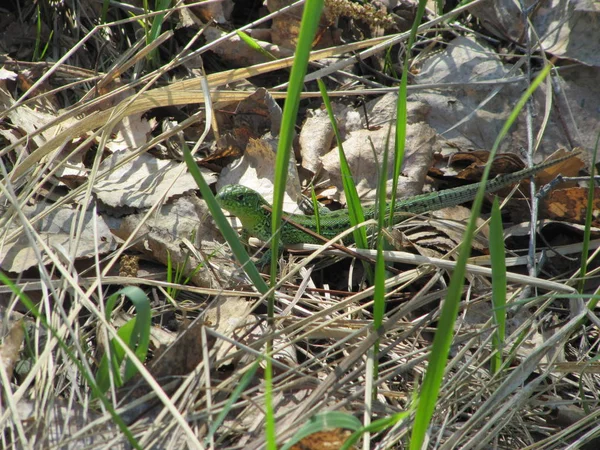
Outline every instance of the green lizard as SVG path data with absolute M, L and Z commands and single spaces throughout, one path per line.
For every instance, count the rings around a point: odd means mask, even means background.
M 227 185 L 217 194 L 216 198 L 222 207 L 239 218 L 243 227 L 243 233 L 247 236 L 255 237 L 265 242 L 269 241 L 271 237 L 271 216 L 270 205 L 259 193 L 247 187 L 240 185 Z M 481 183 L 475 183 L 464 186 L 415 196 L 398 200 L 394 208 L 397 213 L 408 213 L 417 214 L 454 206 L 474 199 Z M 529 177 L 547 168 L 570 158 L 577 153 L 571 154 L 528 168 L 509 174 L 501 175 L 487 182 L 486 187 L 486 192 L 493 192 Z M 347 210 L 340 210 L 320 215 L 320 232 L 323 237 L 331 239 L 351 227 L 349 216 Z M 281 233 L 281 242 L 285 245 L 305 243 L 318 244 L 323 242 L 288 223 L 284 218 Z M 306 228 L 316 232 L 316 222 L 314 216 L 295 214 L 288 214 L 284 216 L 294 222 Z M 377 213 L 375 206 L 364 207 L 364 216 L 366 221 L 375 218 Z M 349 234 L 344 240 L 344 244 L 353 243 L 353 235 Z M 399 214 L 398 222 L 406 215 Z M 390 212 L 388 204 L 386 215 Z

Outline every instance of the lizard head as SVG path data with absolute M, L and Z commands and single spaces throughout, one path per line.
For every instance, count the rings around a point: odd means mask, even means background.
M 216 194 L 216 198 L 221 207 L 236 216 L 242 222 L 245 233 L 266 241 L 269 240 L 271 223 L 270 214 L 263 206 L 269 205 L 265 199 L 257 192 L 247 187 L 240 185 L 227 185 Z
M 246 216 L 255 214 L 258 212 L 263 211 L 263 205 L 269 206 L 268 205 L 267 201 L 257 192 L 245 186 L 234 184 L 236 185 L 228 185 L 221 189 L 216 196 L 216 198 L 222 208 L 235 215 L 243 221 Z

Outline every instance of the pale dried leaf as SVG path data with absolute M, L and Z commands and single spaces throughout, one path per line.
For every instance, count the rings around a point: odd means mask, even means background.
M 143 209 L 150 207 L 159 201 L 168 199 L 196 188 L 194 179 L 187 171 L 185 163 L 166 160 L 160 160 L 148 154 L 143 154 L 117 168 L 117 163 L 130 156 L 129 152 L 121 151 L 115 153 L 101 163 L 100 172 L 111 170 L 107 178 L 97 182 L 94 187 L 94 192 L 103 203 L 115 208 L 124 206 Z M 207 169 L 199 168 L 208 183 L 216 181 L 216 175 Z
M 260 139 L 251 139 L 242 158 L 235 161 L 224 168 L 217 183 L 217 191 L 228 184 L 239 184 L 247 186 L 259 192 L 268 202 L 272 202 L 274 181 L 274 172 L 277 144 L 275 139 L 266 138 Z M 301 191 L 298 173 L 294 162 L 290 159 L 286 192 L 284 199 L 284 210 L 288 212 L 298 212 L 297 200 L 301 198 Z
M 428 257 L 447 258 L 449 252 L 456 250 L 462 241 L 466 224 L 472 212 L 468 208 L 461 206 L 456 206 L 430 212 L 430 218 L 422 218 L 416 217 L 398 225 L 392 234 L 393 244 L 401 247 L 410 245 L 415 248 L 420 255 Z M 488 240 L 489 228 L 483 225 L 485 221 L 479 217 L 477 226 L 482 230 L 473 237 L 472 248 L 483 252 L 489 247 Z
M 182 239 L 195 239 L 194 244 L 204 250 L 206 257 L 219 255 L 223 249 L 221 233 L 217 230 L 204 201 L 193 195 L 180 197 L 171 203 L 163 205 L 157 212 L 149 217 L 140 229 L 134 240 L 133 248 L 166 265 L 170 259 L 172 266 L 187 264 L 185 273 L 191 273 L 203 261 L 194 257 L 187 248 L 181 246 Z M 128 239 L 144 218 L 145 213 L 129 215 L 121 220 L 116 235 L 123 239 Z M 193 276 L 192 281 L 195 285 L 212 287 L 216 285 L 218 280 L 214 279 L 211 271 L 204 267 Z M 219 259 L 219 263 L 222 267 L 226 262 Z
M 455 207 L 444 208 L 436 211 L 432 211 L 432 217 L 435 219 L 431 221 L 433 226 L 441 230 L 451 238 L 455 242 L 458 244 L 463 241 L 463 234 L 465 226 L 471 215 L 471 209 L 461 206 L 453 206 Z M 474 249 L 481 250 L 489 248 L 487 240 L 489 237 L 489 225 L 484 226 L 485 222 L 482 218 L 478 218 L 477 223 L 478 232 L 472 243 Z
M 302 167 L 316 174 L 322 166 L 320 157 L 327 153 L 331 147 L 334 140 L 334 131 L 326 112 L 322 110 L 315 110 L 313 114 L 304 123 L 300 132 L 299 141 L 302 158 Z
M 213 21 L 218 24 L 228 24 L 231 17 L 231 14 L 234 8 L 234 2 L 231 0 L 221 0 L 217 2 L 208 2 L 204 5 L 194 6 L 192 11 L 198 15 L 205 23 Z
M 181 27 L 195 27 L 193 26 L 199 27 L 203 26 L 202 21 L 188 8 L 184 8 L 182 9 L 178 9 L 177 12 L 179 16 L 179 23 Z
M 291 49 L 295 48 L 296 46 L 300 28 L 300 23 L 302 12 L 302 8 L 298 8 L 279 15 L 273 19 L 271 26 L 271 38 L 273 43 Z M 268 0 L 264 3 L 270 12 L 275 12 L 291 4 L 292 0 Z
M 114 152 L 121 150 L 131 150 L 139 148 L 146 143 L 151 132 L 151 127 L 148 121 L 143 117 L 141 113 L 126 116 L 118 124 L 113 131 L 117 135 L 106 142 L 106 146 L 108 149 Z
M 553 220 L 544 220 L 543 224 L 540 224 L 539 230 L 542 231 L 547 227 L 553 228 L 559 225 L 568 229 L 572 229 L 575 235 L 583 233 L 585 229 L 585 225 Z M 518 237 L 529 236 L 530 232 L 530 226 L 526 223 L 519 223 L 521 224 L 516 224 L 505 229 L 504 233 L 506 238 L 513 237 Z M 591 227 L 590 230 L 595 234 L 600 234 L 600 228 L 596 227 Z M 550 250 L 548 255 L 552 255 L 554 252 Z M 580 243 L 575 245 L 580 246 Z
M 572 0 L 575 10 L 580 11 L 596 13 L 600 12 L 600 5 L 597 1 L 593 0 Z
M 434 54 L 425 60 L 421 72 L 414 77 L 417 84 L 458 83 L 466 85 L 463 89 L 443 90 L 424 90 L 410 97 L 427 102 L 432 108 L 427 122 L 454 147 L 464 149 L 491 149 L 506 120 L 526 87 L 523 81 L 500 85 L 494 83 L 483 85 L 469 85 L 469 83 L 504 79 L 520 75 L 521 71 L 511 74 L 509 65 L 505 65 L 492 48 L 468 37 L 459 37 L 450 42 L 444 52 Z M 570 148 L 569 141 L 561 130 L 551 119 L 543 137 L 540 150 L 542 154 L 550 154 L 560 146 Z M 521 114 L 511 132 L 502 142 L 499 150 L 507 152 L 514 148 L 527 148 L 525 118 Z M 542 93 L 538 91 L 534 96 L 535 108 L 543 108 L 544 101 Z M 537 127 L 543 118 L 541 114 L 535 117 Z M 488 98 L 498 86 L 502 89 L 492 97 Z
M 573 67 L 566 67 L 560 71 L 557 79 L 563 93 L 559 98 L 561 109 L 566 111 L 563 101 L 567 102 L 570 120 L 563 122 L 576 143 L 585 148 L 591 149 L 595 148 L 597 135 L 600 125 L 600 116 L 597 111 L 600 104 L 600 71 L 600 67 L 588 67 L 580 65 Z
M 252 346 L 257 341 L 262 339 L 271 332 L 265 321 L 261 321 L 251 313 L 255 304 L 239 297 L 229 297 L 227 298 L 220 298 L 210 305 L 205 315 L 206 325 L 214 329 L 219 334 L 233 339 L 246 346 Z M 295 348 L 286 336 L 279 336 L 273 340 L 274 352 L 274 358 L 288 365 L 297 365 L 297 357 Z M 251 364 L 255 358 L 252 354 L 244 354 L 235 360 L 226 360 L 228 356 L 237 352 L 238 348 L 223 340 L 217 340 L 217 359 L 224 364 Z
M 368 102 L 366 106 L 370 126 L 379 126 L 388 123 L 395 122 L 396 118 L 398 96 L 396 92 L 392 92 Z M 421 122 L 427 122 L 431 107 L 425 102 L 408 100 L 406 105 L 407 111 L 407 123 L 414 124 Z M 360 114 L 361 122 L 357 124 L 356 120 L 352 120 L 352 128 L 345 127 L 350 131 L 354 131 L 361 124 L 366 125 L 366 122 L 362 114 Z
M 150 344 L 152 349 L 154 350 L 166 347 L 172 344 L 176 339 L 175 333 L 160 327 L 154 326 L 150 326 Z M 118 329 L 137 316 L 121 311 L 111 317 L 111 324 L 117 329 Z M 98 333 L 99 336 L 104 333 Z
M 253 303 L 238 297 L 219 298 L 208 308 L 205 317 L 208 326 L 214 328 L 217 333 L 230 338 L 246 346 L 252 346 L 254 342 L 264 338 L 271 331 L 266 322 L 260 322 L 255 316 L 250 314 L 253 308 Z M 295 348 L 286 336 L 279 336 L 272 341 L 275 351 L 273 357 L 279 361 L 292 366 L 297 365 L 297 357 Z M 224 364 L 239 364 L 252 363 L 256 357 L 246 353 L 234 361 L 225 359 L 230 355 L 237 352 L 238 348 L 223 340 L 217 340 L 217 359 Z
M 55 115 L 38 110 L 33 109 L 25 105 L 20 106 L 8 112 L 7 116 L 10 120 L 13 126 L 25 133 L 32 134 L 38 129 L 57 118 Z M 74 117 L 63 121 L 59 124 L 49 128 L 41 133 L 31 137 L 37 146 L 41 146 L 54 137 L 78 121 Z M 0 87 L 0 110 L 7 110 L 14 105 L 15 101 L 6 89 Z
M 81 213 L 67 206 L 62 206 L 34 224 L 34 228 L 39 234 L 41 239 L 51 248 L 61 246 L 70 255 L 76 259 L 89 257 L 94 255 L 97 248 L 100 253 L 106 253 L 116 249 L 116 243 L 106 223 L 102 217 L 94 215 L 92 211 L 86 211 L 84 219 L 84 224 L 77 248 L 74 248 L 75 241 L 73 237 Z M 36 265 L 38 261 L 27 237 L 22 233 L 17 239 L 11 242 L 4 242 L 0 250 L 0 266 L 4 270 L 19 273 Z M 31 218 L 40 213 L 52 205 L 43 202 L 33 207 L 26 206 L 23 210 L 26 217 Z M 42 252 L 43 264 L 49 263 L 49 257 Z M 13 224 L 8 229 L 15 229 L 17 225 Z
M 149 364 L 149 372 L 157 379 L 162 379 L 165 377 L 170 377 L 187 374 L 196 368 L 203 358 L 202 351 L 204 322 L 199 317 L 183 330 L 179 334 L 173 343 L 169 346 L 160 348 L 155 357 Z
M 482 25 L 489 31 L 495 35 L 503 39 L 510 39 L 521 43 L 525 35 L 527 18 L 523 13 L 518 3 L 510 0 L 501 0 L 482 4 L 480 3 L 468 10 L 480 20 Z M 532 5 L 533 0 L 526 0 L 522 3 L 528 8 Z
M 250 344 L 248 338 L 250 330 L 256 326 L 257 320 L 255 316 L 250 314 L 254 303 L 239 297 L 222 297 L 211 303 L 204 315 L 205 324 L 213 329 L 220 334 L 244 343 L 246 345 Z M 224 364 L 231 364 L 232 360 L 226 360 L 227 356 L 237 352 L 238 348 L 223 340 L 218 340 L 216 345 L 217 349 L 217 354 L 216 359 Z
M 349 133 L 349 137 L 343 144 L 344 151 L 350 167 L 359 195 L 362 199 L 372 200 L 376 198 L 377 181 L 380 175 L 382 159 L 388 136 L 394 137 L 394 129 L 389 123 L 374 130 L 363 129 Z M 426 173 L 430 166 L 434 152 L 439 150 L 436 132 L 424 122 L 420 122 L 407 125 L 406 150 L 402 173 L 406 176 L 401 176 L 399 182 L 399 191 L 402 196 L 416 195 L 422 192 Z M 338 152 L 337 148 L 328 153 L 322 158 L 323 166 L 327 172 L 333 184 L 338 187 L 342 198 L 344 200 Z M 388 158 L 388 188 L 392 185 L 391 177 L 393 173 L 393 149 L 389 149 Z M 413 108 L 421 108 L 424 104 L 412 103 Z
M 4 137 L 10 144 L 15 144 L 21 137 L 19 133 L 16 130 L 12 129 L 0 129 L 0 136 Z M 25 151 L 25 147 L 21 145 L 21 146 L 16 147 L 19 149 L 19 154 L 20 154 Z
M 598 25 L 600 18 L 600 8 L 588 1 L 552 0 L 545 2 L 539 7 L 532 9 L 532 14 L 525 15 L 520 8 L 519 3 L 511 0 L 502 0 L 478 5 L 470 10 L 474 15 L 480 19 L 484 27 L 496 35 L 504 39 L 509 39 L 520 44 L 525 44 L 526 30 L 526 20 L 530 20 L 545 51 L 556 56 L 573 59 L 591 66 L 600 66 L 600 56 L 598 52 L 598 44 L 600 40 L 600 29 Z M 523 3 L 526 8 L 533 6 L 535 2 L 528 0 Z
M 320 158 L 328 152 L 335 144 L 334 132 L 328 115 L 326 109 L 317 109 L 308 112 L 310 115 L 303 125 L 300 134 L 299 140 L 302 159 L 302 166 L 313 173 L 317 173 L 321 169 L 322 165 Z M 332 107 L 339 132 L 343 139 L 352 131 L 362 130 L 367 123 L 361 110 L 347 106 L 340 103 L 334 102 Z M 372 104 L 377 102 L 369 102 Z

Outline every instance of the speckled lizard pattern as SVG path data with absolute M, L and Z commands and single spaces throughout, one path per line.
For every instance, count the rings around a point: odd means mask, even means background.
M 239 218 L 243 227 L 243 233 L 247 236 L 255 237 L 265 242 L 271 239 L 271 219 L 270 204 L 259 194 L 250 188 L 240 185 L 227 185 L 220 191 L 216 197 L 222 207 Z M 475 183 L 459 187 L 415 196 L 398 200 L 395 205 L 395 212 L 417 214 L 436 210 L 457 205 L 474 199 L 481 183 Z M 527 178 L 547 168 L 570 158 L 576 154 L 572 154 L 542 163 L 538 165 L 509 174 L 500 175 L 486 183 L 486 193 L 493 192 Z M 331 239 L 351 227 L 348 210 L 340 210 L 320 215 L 320 232 L 323 237 Z M 281 236 L 282 243 L 286 245 L 305 243 L 321 244 L 321 241 L 284 221 L 282 225 Z M 314 216 L 295 214 L 285 214 L 289 219 L 304 227 L 316 232 L 316 222 Z M 374 206 L 364 208 L 364 215 L 366 220 L 376 218 L 377 211 Z M 351 233 L 343 242 L 347 244 L 353 242 L 353 237 Z M 405 215 L 399 213 L 398 221 L 402 220 Z M 385 214 L 389 214 L 389 204 Z

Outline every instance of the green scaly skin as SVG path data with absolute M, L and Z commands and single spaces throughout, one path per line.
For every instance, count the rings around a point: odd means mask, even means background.
M 271 237 L 271 217 L 270 206 L 262 196 L 250 188 L 240 185 L 227 185 L 219 192 L 216 197 L 222 208 L 237 216 L 242 223 L 243 233 L 247 236 L 255 237 L 265 242 L 269 241 Z M 397 201 L 394 209 L 398 214 L 397 223 L 405 217 L 402 213 L 419 214 L 457 205 L 474 199 L 481 183 L 476 183 L 468 185 L 436 192 L 419 195 Z M 547 168 L 572 157 L 574 153 L 569 155 L 509 174 L 501 175 L 487 182 L 485 191 L 490 193 L 525 179 Z M 351 227 L 348 210 L 340 210 L 320 215 L 320 235 L 330 240 Z M 281 234 L 281 242 L 285 245 L 289 245 L 305 243 L 321 244 L 322 241 L 296 228 L 283 220 Z M 316 222 L 314 216 L 294 214 L 285 214 L 289 219 L 306 228 L 316 232 Z M 376 210 L 374 206 L 364 208 L 365 220 L 376 218 Z M 351 234 L 344 239 L 344 243 L 349 244 L 355 240 Z M 389 204 L 385 213 L 389 215 Z

